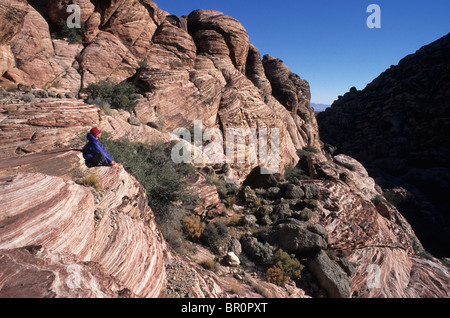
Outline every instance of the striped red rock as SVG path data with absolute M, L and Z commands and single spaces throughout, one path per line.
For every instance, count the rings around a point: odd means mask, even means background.
M 0 297 L 159 297 L 164 295 L 166 282 L 166 267 L 168 263 L 177 262 L 190 270 L 193 278 L 192 297 L 217 297 L 226 295 L 219 278 L 172 251 L 163 238 L 156 224 L 153 213 L 148 205 L 144 188 L 120 166 L 86 168 L 80 153 L 75 151 L 54 152 L 31 154 L 14 161 L 5 161 L 0 168 L 0 261 Z M 94 173 L 98 179 L 99 191 L 75 183 L 72 179 Z M 16 287 L 22 282 L 36 286 L 25 292 Z M 30 271 L 24 270 L 31 266 L 34 279 L 29 279 Z
M 112 277 L 105 274 L 94 262 L 81 262 L 74 257 L 46 250 L 40 246 L 27 247 L 9 250 L 0 250 L 0 279 L 1 283 L 0 298 L 33 298 L 37 297 L 46 298 L 60 297 L 65 298 L 103 298 L 132 297 L 133 295 L 129 290 Z
M 164 247 L 163 239 L 155 224 L 152 212 L 147 204 L 145 192 L 138 182 L 121 167 L 112 167 L 94 168 L 89 171 L 77 172 L 82 174 L 95 173 L 103 190 L 98 193 L 92 193 L 90 189 L 59 177 L 35 173 L 28 173 L 5 176 L 0 179 L 0 198 L 3 209 L 0 218 L 0 250 L 10 250 L 38 244 L 51 254 L 55 253 L 75 257 L 76 262 L 94 262 L 101 270 L 103 276 L 113 278 L 122 286 L 127 288 L 138 297 L 157 297 L 163 293 L 165 276 L 163 251 Z M 78 169 L 88 169 L 80 167 L 80 155 L 75 152 L 66 152 L 64 156 L 60 156 L 54 160 L 69 162 L 75 156 L 78 160 Z M 33 170 L 33 158 L 29 158 L 32 165 L 25 168 Z M 101 296 L 87 293 L 83 296 Z M 51 164 L 52 160 L 46 160 L 47 164 Z M 65 295 L 57 294 L 60 298 Z
M 380 206 L 375 206 L 371 201 L 378 193 L 374 186 L 375 184 L 367 174 L 362 166 L 358 165 L 351 171 L 343 167 L 332 166 L 336 163 L 317 160 L 318 156 L 314 155 L 309 158 L 314 171 L 319 173 L 328 180 L 302 181 L 316 186 L 319 190 L 318 200 L 321 205 L 319 218 L 312 222 L 321 224 L 327 230 L 330 248 L 346 255 L 348 259 L 356 265 L 356 273 L 351 277 L 353 297 L 384 298 L 448 298 L 450 294 L 450 271 L 438 260 L 433 258 L 427 259 L 419 256 L 421 245 L 412 228 L 400 213 L 393 206 L 383 207 L 389 211 L 380 213 Z M 340 156 L 336 161 L 357 163 L 348 157 Z

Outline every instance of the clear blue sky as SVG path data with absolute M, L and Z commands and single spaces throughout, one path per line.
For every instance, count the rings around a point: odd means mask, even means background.
M 310 83 L 312 96 L 311 101 L 315 103 L 330 104 L 354 86 L 358 89 L 362 89 L 381 73 L 407 55 L 413 53 L 421 47 L 434 41 L 450 32 L 450 0 L 294 0 L 269 1 L 265 0 L 155 0 L 159 7 L 171 14 L 186 15 L 196 9 L 207 9 L 220 11 L 239 20 L 249 34 L 250 42 L 260 50 L 261 55 L 268 54 L 283 60 L 292 71 Z M 368 4 L 377 4 L 381 9 L 381 29 L 369 29 L 365 23 L 370 14 L 366 12 Z

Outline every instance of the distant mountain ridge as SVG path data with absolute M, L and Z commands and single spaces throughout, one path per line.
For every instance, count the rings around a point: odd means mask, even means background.
M 315 103 L 310 103 L 311 107 L 313 107 L 314 111 L 319 112 L 325 111 L 325 109 L 326 109 L 331 106 L 331 105 Z

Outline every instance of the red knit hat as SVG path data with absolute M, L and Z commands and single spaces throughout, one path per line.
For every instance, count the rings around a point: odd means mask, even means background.
M 100 131 L 97 127 L 93 127 L 90 131 L 91 134 L 95 136 L 96 136 L 101 133 L 100 132 Z

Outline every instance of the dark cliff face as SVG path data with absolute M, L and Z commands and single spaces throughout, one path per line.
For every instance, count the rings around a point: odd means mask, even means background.
M 427 249 L 436 255 L 448 256 L 450 217 L 447 198 L 450 180 L 450 33 L 440 39 L 422 48 L 415 53 L 402 59 L 397 66 L 392 66 L 360 92 L 354 88 L 334 102 L 332 107 L 321 113 L 317 117 L 321 139 L 326 143 L 337 147 L 337 151 L 354 157 L 364 163 L 370 172 L 383 187 L 390 188 L 400 186 L 407 189 L 415 194 L 416 204 L 405 207 L 403 212 L 415 229 Z

